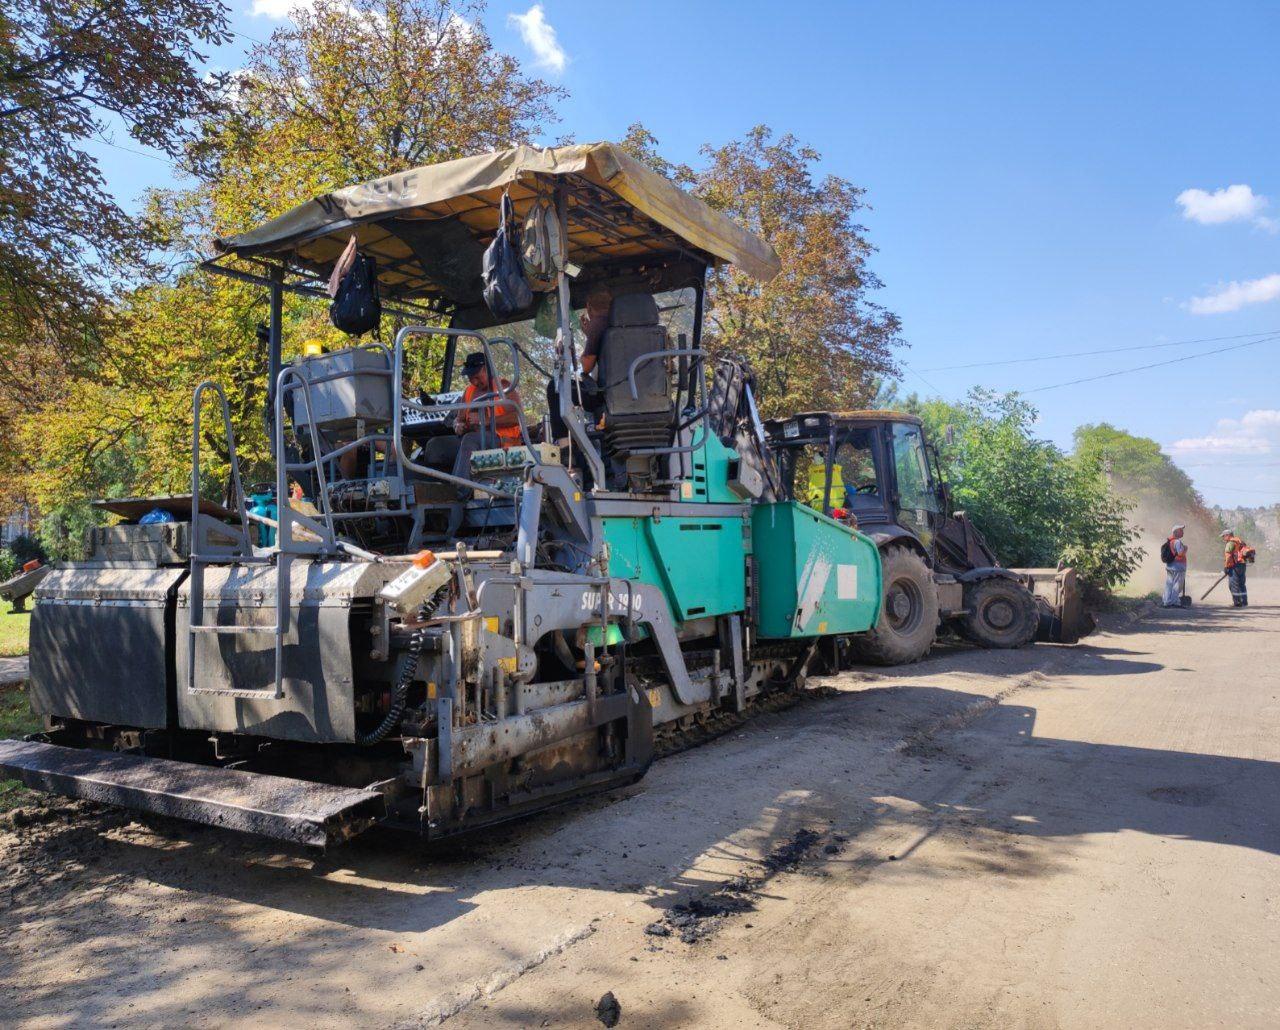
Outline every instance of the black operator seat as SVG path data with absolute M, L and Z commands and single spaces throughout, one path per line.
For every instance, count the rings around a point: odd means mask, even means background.
M 608 326 L 602 338 L 599 355 L 600 370 L 598 380 L 605 390 L 605 443 L 614 454 L 625 457 L 631 450 L 669 446 L 674 422 L 674 402 L 670 395 L 666 360 L 652 357 L 635 368 L 636 397 L 632 395 L 628 373 L 634 361 L 643 355 L 668 349 L 667 332 L 660 322 L 657 304 L 652 295 L 640 293 L 616 297 L 612 302 Z

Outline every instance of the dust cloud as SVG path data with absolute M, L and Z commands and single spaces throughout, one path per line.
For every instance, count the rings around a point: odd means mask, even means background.
M 1175 524 L 1183 524 L 1185 528 L 1183 539 L 1188 548 L 1189 571 L 1220 572 L 1222 551 L 1217 522 L 1212 513 L 1205 507 L 1190 508 L 1184 500 L 1166 501 L 1145 491 L 1139 493 L 1117 481 L 1114 487 L 1117 493 L 1134 501 L 1137 505 L 1129 514 L 1129 522 L 1141 534 L 1135 544 L 1144 550 L 1141 564 L 1126 583 L 1129 592 L 1145 593 L 1164 590 L 1165 569 L 1159 555 L 1161 545 Z

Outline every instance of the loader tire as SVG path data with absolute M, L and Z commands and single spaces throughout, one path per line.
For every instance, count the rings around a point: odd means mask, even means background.
M 962 636 L 985 649 L 1010 649 L 1024 646 L 1034 641 L 1039 623 L 1039 615 L 1035 599 L 1029 591 L 1016 581 L 1000 577 L 978 580 L 966 588 L 964 602 L 968 613 L 960 619 L 958 627 Z
M 927 655 L 934 642 L 938 626 L 938 600 L 932 573 L 922 557 L 914 551 L 903 547 L 890 547 L 882 556 L 884 602 L 876 626 L 866 633 L 850 638 L 858 660 L 874 664 L 890 666 L 915 662 Z

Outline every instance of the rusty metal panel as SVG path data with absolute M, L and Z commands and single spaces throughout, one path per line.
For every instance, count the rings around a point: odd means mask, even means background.
M 303 844 L 320 847 L 349 838 L 371 825 L 386 812 L 384 797 L 373 790 L 346 788 L 294 779 L 121 753 L 78 749 L 34 742 L 10 740 L 0 742 L 0 771 L 37 789 Z
M 166 615 L 167 595 L 186 574 L 185 567 L 168 569 L 76 566 L 52 570 L 37 589 L 37 603 L 32 615 L 29 697 L 32 710 L 39 714 L 143 728 L 164 728 L 167 724 L 167 678 Z

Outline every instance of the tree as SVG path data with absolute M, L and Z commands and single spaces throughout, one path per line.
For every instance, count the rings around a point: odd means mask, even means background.
M 1208 569 L 1216 567 L 1219 557 L 1216 521 L 1189 476 L 1164 454 L 1155 440 L 1134 435 L 1107 423 L 1083 425 L 1076 430 L 1074 453 L 1078 461 L 1107 475 L 1115 493 L 1131 501 L 1130 522 L 1152 543 L 1165 539 L 1174 523 L 1184 524 L 1190 564 Z
M 190 119 L 215 110 L 219 81 L 203 76 L 201 48 L 229 40 L 225 9 L 219 0 L 79 0 L 73 3 L 35 0 L 6 6 L 0 16 L 0 273 L 0 471 L 11 484 L 24 463 L 12 450 L 19 416 L 33 405 L 55 403 L 63 392 L 66 374 L 96 375 L 110 288 L 141 267 L 151 242 L 144 220 L 129 216 L 106 191 L 97 160 L 84 149 L 87 140 L 105 137 L 111 125 L 120 123 L 131 140 L 176 156 L 189 138 Z
M 882 377 L 896 374 L 891 350 L 901 344 L 899 318 L 868 299 L 882 284 L 867 263 L 875 250 L 855 216 L 865 207 L 864 190 L 837 176 L 815 177 L 820 154 L 788 134 L 778 138 L 764 125 L 752 129 L 744 139 L 701 150 L 707 163 L 701 170 L 663 160 L 655 137 L 641 124 L 632 125 L 622 144 L 628 151 L 772 244 L 783 266 L 779 276 L 764 285 L 732 266 L 716 268 L 708 277 L 704 341 L 711 353 L 734 353 L 747 357 L 760 382 L 761 406 L 765 415 L 803 410 L 865 407 L 875 395 Z
M 211 229 L 221 236 L 243 231 L 302 202 L 338 188 L 412 168 L 532 141 L 554 117 L 552 105 L 564 91 L 521 72 L 518 60 L 495 49 L 481 21 L 479 7 L 438 0 L 319 0 L 293 11 L 292 22 L 276 30 L 264 45 L 254 46 L 233 85 L 233 102 L 206 124 L 203 139 L 191 156 L 203 179 L 202 191 L 210 203 Z
M 262 415 L 266 382 L 266 356 L 254 329 L 267 315 L 267 293 L 258 287 L 202 272 L 191 259 L 205 251 L 210 236 L 234 234 L 325 192 L 388 173 L 529 140 L 543 130 L 560 90 L 522 74 L 515 59 L 496 51 L 474 9 L 438 0 L 389 0 L 383 4 L 322 1 L 299 11 L 250 55 L 246 70 L 227 86 L 227 103 L 209 113 L 186 157 L 200 177 L 191 189 L 156 193 L 147 209 L 147 221 L 174 257 L 187 257 L 174 278 L 127 290 L 118 299 L 92 375 L 75 376 L 55 402 L 43 405 L 21 435 L 24 453 L 31 457 L 30 483 L 43 511 L 60 513 L 50 529 L 52 545 L 74 549 L 77 514 L 85 512 L 87 498 L 113 494 L 185 491 L 190 471 L 191 398 L 194 387 L 205 378 L 220 381 L 227 391 L 247 483 L 264 476 L 267 451 Z M 310 336 L 336 344 L 345 339 L 327 324 L 323 305 L 289 296 L 284 309 L 286 343 L 295 346 Z M 205 476 L 217 492 L 229 471 L 221 424 L 210 407 L 203 444 Z
M 1037 439 L 1031 432 L 1037 415 L 1034 407 L 1014 394 L 1000 396 L 984 390 L 973 390 L 966 401 L 955 405 L 939 399 L 923 401 L 908 398 L 907 406 L 924 420 L 928 437 L 933 440 L 956 507 L 965 511 L 1005 565 L 1051 567 L 1065 560 L 1097 589 L 1109 589 L 1125 581 L 1138 565 L 1143 552 L 1135 544 L 1137 535 L 1125 519 L 1131 503 L 1111 492 L 1097 466 L 1070 458 L 1049 441 Z
M 90 333 L 112 271 L 128 266 L 145 240 L 140 222 L 126 214 L 106 191 L 96 159 L 84 149 L 85 141 L 106 135 L 111 119 L 119 120 L 132 140 L 177 156 L 186 141 L 188 120 L 214 109 L 217 85 L 202 76 L 200 45 L 217 45 L 229 39 L 225 8 L 216 0 L 86 0 L 70 4 L 37 0 L 8 6 L 0 17 L 0 150 L 6 157 L 0 165 L 0 332 L 7 341 L 39 329 Z M 49 340 L 68 347 L 74 341 L 50 334 Z

